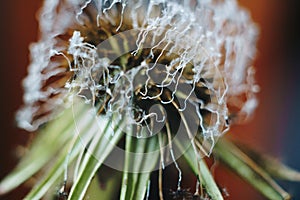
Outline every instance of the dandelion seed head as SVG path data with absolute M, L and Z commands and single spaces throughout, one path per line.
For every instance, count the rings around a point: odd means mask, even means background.
M 255 45 L 257 33 L 257 29 L 246 11 L 238 6 L 235 0 L 222 1 L 210 0 L 199 1 L 157 0 L 148 1 L 138 0 L 131 1 L 119 0 L 108 1 L 96 0 L 50 0 L 46 0 L 40 14 L 40 23 L 41 39 L 36 43 L 31 45 L 31 63 L 28 71 L 28 75 L 23 84 L 25 89 L 24 106 L 18 113 L 17 118 L 20 126 L 30 131 L 35 130 L 42 124 L 53 118 L 62 110 L 70 105 L 70 100 L 75 96 L 83 99 L 98 110 L 98 114 L 111 115 L 118 113 L 128 119 L 128 123 L 141 127 L 147 126 L 151 133 L 150 120 L 154 118 L 159 122 L 159 114 L 151 111 L 151 105 L 160 104 L 166 111 L 166 120 L 173 121 L 180 117 L 178 113 L 187 110 L 188 104 L 193 109 L 193 113 L 188 117 L 188 121 L 198 121 L 204 141 L 222 135 L 229 127 L 228 121 L 235 116 L 235 121 L 239 121 L 239 116 L 246 118 L 252 113 L 257 104 L 255 94 L 258 90 L 253 77 L 254 72 L 251 67 L 252 61 L 255 55 Z

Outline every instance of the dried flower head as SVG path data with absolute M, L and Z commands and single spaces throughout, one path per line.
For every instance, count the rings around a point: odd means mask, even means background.
M 229 129 L 230 124 L 239 122 L 250 116 L 257 104 L 255 94 L 258 90 L 253 77 L 255 71 L 251 66 L 255 51 L 257 31 L 256 27 L 245 10 L 239 7 L 235 0 L 190 0 L 186 1 L 144 0 L 45 0 L 44 5 L 40 12 L 40 40 L 31 46 L 31 62 L 27 76 L 23 83 L 25 91 L 24 104 L 16 116 L 19 126 L 29 131 L 35 131 L 42 125 L 58 118 L 59 114 L 72 107 L 72 119 L 67 118 L 57 125 L 57 130 L 49 128 L 49 134 L 59 130 L 65 139 L 58 143 L 55 151 L 70 152 L 63 157 L 66 161 L 64 184 L 60 191 L 67 195 L 68 171 L 71 161 L 77 159 L 77 164 L 74 168 L 74 180 L 68 199 L 82 199 L 91 179 L 103 164 L 124 172 L 121 194 L 121 199 L 142 199 L 149 194 L 150 173 L 159 168 L 160 197 L 162 200 L 162 170 L 169 164 L 174 164 L 179 174 L 175 196 L 179 198 L 183 196 L 192 197 L 190 190 L 181 188 L 182 171 L 175 160 L 184 153 L 198 178 L 195 197 L 201 196 L 198 189 L 201 184 L 206 187 L 207 195 L 215 199 L 222 199 L 222 195 L 214 182 L 201 156 L 211 153 L 216 140 Z M 72 134 L 71 124 L 75 125 L 75 129 L 86 144 L 80 150 L 77 135 Z M 32 174 L 39 170 L 46 163 L 42 161 L 39 166 L 32 170 Z M 82 102 L 89 106 L 90 110 L 82 109 Z M 62 163 L 57 162 L 57 169 L 61 169 Z M 125 144 L 117 144 L 124 137 Z M 141 177 L 135 177 L 137 172 L 142 173 Z M 99 162 L 94 162 L 93 157 L 97 158 Z M 35 190 L 29 196 L 35 194 Z
M 45 0 L 44 5 L 40 12 L 40 40 L 31 46 L 31 62 L 28 75 L 23 84 L 25 89 L 24 105 L 17 115 L 19 126 L 29 131 L 38 130 L 42 133 L 36 136 L 30 149 L 22 158 L 18 166 L 0 184 L 0 195 L 9 192 L 35 175 L 39 181 L 24 199 L 52 199 L 55 192 L 59 198 L 73 200 L 84 199 L 94 195 L 100 198 L 129 200 L 158 199 L 206 199 L 221 200 L 228 196 L 227 190 L 218 187 L 203 157 L 211 153 L 269 199 L 290 199 L 290 195 L 274 182 L 270 176 L 278 177 L 289 180 L 300 180 L 300 174 L 271 158 L 262 156 L 255 151 L 246 148 L 242 151 L 226 139 L 216 142 L 233 124 L 244 120 L 252 113 L 257 104 L 255 93 L 259 90 L 254 80 L 254 69 L 250 66 L 255 53 L 257 29 L 246 11 L 238 6 L 235 0 L 104 0 Z M 193 189 L 182 187 L 183 172 L 180 165 L 188 165 L 195 174 L 196 187 Z M 163 180 L 163 173 L 173 168 L 178 171 L 177 184 L 170 187 L 169 179 Z M 176 162 L 181 155 L 187 162 Z M 122 178 L 115 174 L 115 170 L 121 171 Z M 94 187 L 100 183 L 104 188 Z M 99 180 L 93 179 L 97 173 Z
M 254 94 L 257 90 L 253 78 L 253 70 L 250 66 L 255 52 L 255 40 L 257 33 L 256 27 L 251 21 L 246 11 L 241 9 L 234 0 L 226 1 L 207 0 L 203 1 L 166 1 L 162 0 L 146 1 L 105 1 L 56 0 L 46 1 L 40 15 L 40 23 L 41 35 L 40 41 L 31 46 L 31 55 L 32 61 L 29 67 L 29 73 L 24 82 L 25 93 L 24 98 L 25 106 L 19 112 L 17 117 L 20 126 L 28 130 L 35 130 L 42 124 L 56 116 L 61 110 L 70 105 L 70 101 L 75 95 L 83 98 L 97 109 L 98 113 L 108 115 L 119 113 L 126 118 L 128 123 L 136 125 L 139 130 L 146 126 L 149 132 L 154 132 L 149 125 L 152 117 L 159 121 L 159 115 L 168 116 L 165 120 L 173 127 L 181 117 L 178 113 L 190 108 L 187 119 L 196 123 L 201 129 L 201 133 L 204 139 L 211 139 L 220 135 L 228 129 L 230 122 L 238 120 L 240 116 L 248 116 L 256 106 L 256 100 Z M 151 110 L 152 105 L 161 105 L 166 113 Z

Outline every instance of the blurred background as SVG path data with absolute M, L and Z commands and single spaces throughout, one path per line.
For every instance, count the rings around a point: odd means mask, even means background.
M 265 153 L 273 154 L 285 163 L 300 170 L 300 151 L 299 147 L 300 141 L 300 41 L 300 20 L 300 1 L 294 0 L 283 1 L 279 0 L 240 0 L 241 4 L 250 10 L 253 18 L 260 28 L 260 36 L 258 42 L 258 49 L 257 58 L 254 64 L 257 70 L 256 75 L 257 81 L 261 87 L 261 91 L 258 96 L 260 103 L 253 118 L 249 123 L 232 128 L 231 136 Z M 13 1 L 1 1 L 1 10 L 0 14 L 1 26 L 0 38 L 1 42 L 0 65 L 0 76 L 1 108 L 0 121 L 1 125 L 0 154 L 0 180 L 16 165 L 18 158 L 16 149 L 27 144 L 31 134 L 16 128 L 14 120 L 15 113 L 22 103 L 23 90 L 21 86 L 21 81 L 26 74 L 29 58 L 28 45 L 38 39 L 38 27 L 36 17 L 36 13 L 42 2 L 35 0 L 15 0 Z M 227 170 L 219 167 L 216 172 L 217 180 L 222 187 L 226 188 L 230 196 L 226 199 L 234 200 L 264 199 L 240 179 Z M 283 187 L 294 196 L 294 199 L 300 199 L 300 184 L 283 182 Z M 27 190 L 26 188 L 20 188 L 10 194 L 0 198 L 1 199 L 22 199 Z

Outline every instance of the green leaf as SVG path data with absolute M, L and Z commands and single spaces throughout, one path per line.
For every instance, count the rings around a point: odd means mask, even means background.
M 63 176 L 64 168 L 64 162 L 66 158 L 66 153 L 65 153 L 63 154 L 62 154 L 53 166 L 49 172 L 46 172 L 46 176 L 38 183 L 35 186 L 25 198 L 25 199 L 36 200 L 41 199 L 49 189 L 50 187 L 54 185 L 60 176 Z
M 1 181 L 0 186 L 0 194 L 6 193 L 14 189 L 24 182 L 30 178 L 42 168 L 48 162 L 56 155 L 59 150 L 63 148 L 66 143 L 73 137 L 74 128 L 73 123 L 73 117 L 72 110 L 68 109 L 62 113 L 59 117 L 47 125 L 45 129 L 38 133 L 29 151 L 26 153 L 17 166 L 10 174 Z M 83 111 L 83 106 L 79 105 L 80 109 L 78 110 Z
M 50 188 L 52 186 L 56 184 L 59 177 L 63 177 L 64 176 L 64 172 L 66 169 L 66 161 L 69 166 L 80 153 L 84 148 L 80 137 L 77 137 L 75 142 L 71 141 L 61 150 L 59 156 L 54 165 L 51 166 L 50 170 L 49 170 L 45 173 L 46 175 L 42 178 L 40 182 L 35 185 L 35 186 L 26 197 L 25 199 L 35 200 L 41 199 Z
M 101 122 L 105 127 L 103 131 L 98 132 L 92 140 L 87 152 L 84 156 L 83 162 L 82 162 L 78 177 L 72 187 L 70 193 L 68 197 L 69 200 L 78 200 L 83 199 L 92 179 L 97 171 L 109 154 L 113 149 L 122 136 L 122 129 L 125 123 L 121 122 L 119 123 L 121 124 L 113 129 L 109 126 L 111 126 L 111 120 L 102 119 Z
M 272 176 L 272 177 L 277 178 L 284 180 L 291 181 L 300 181 L 300 172 L 297 171 L 287 166 L 274 157 L 273 157 L 269 155 L 263 154 L 242 144 L 238 144 L 238 147 L 243 151 L 262 168 Z
M 292 181 L 300 181 L 300 172 L 297 171 L 287 166 L 278 160 L 272 157 L 264 155 L 265 156 L 261 156 L 258 162 L 258 165 L 262 167 L 264 169 L 272 176 L 283 180 Z
M 97 177 L 94 177 L 86 193 L 85 198 L 85 199 L 92 200 L 99 200 L 101 196 L 101 200 L 108 200 L 117 199 L 118 197 L 118 193 L 119 192 L 115 191 L 119 189 L 119 185 L 121 178 L 120 176 L 113 176 L 115 177 L 111 177 L 105 184 L 105 188 L 99 187 L 101 185 Z
M 149 186 L 150 180 L 150 174 L 154 169 L 157 163 L 159 156 L 158 144 L 158 140 L 156 136 L 148 138 L 137 138 L 127 135 L 126 138 L 126 149 L 125 162 L 121 192 L 120 200 L 143 200 L 145 197 Z
M 211 198 L 213 200 L 223 200 L 223 197 L 211 173 L 206 164 L 204 159 L 201 158 L 197 159 L 198 155 L 195 155 L 195 153 L 192 145 L 190 143 L 187 149 L 183 154 L 189 165 L 192 169 L 195 174 L 200 176 L 200 184 L 204 187 Z M 178 148 L 182 151 L 184 151 L 184 145 L 181 143 L 184 141 L 176 141 L 175 139 L 175 143 Z
M 290 195 L 286 192 L 278 185 L 276 183 L 265 171 L 261 168 L 250 158 L 234 145 L 230 142 L 223 139 L 216 144 L 214 150 L 214 154 L 223 162 L 227 165 L 235 172 L 248 182 L 262 194 L 269 199 L 275 200 L 290 199 Z

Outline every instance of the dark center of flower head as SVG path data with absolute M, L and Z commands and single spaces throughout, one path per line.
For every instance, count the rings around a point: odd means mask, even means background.
M 161 120 L 169 124 L 171 132 L 176 132 L 183 116 L 178 113 L 190 109 L 185 117 L 191 122 L 206 128 L 212 125 L 211 119 L 214 114 L 205 107 L 209 104 L 217 104 L 214 92 L 208 89 L 217 81 L 213 76 L 205 74 L 211 64 L 209 60 L 202 64 L 203 72 L 199 73 L 196 69 L 193 55 L 189 52 L 192 44 L 187 43 L 192 39 L 179 32 L 185 30 L 184 25 L 179 31 L 175 29 L 179 16 L 171 15 L 168 21 L 157 22 L 156 27 L 152 27 L 148 24 L 144 23 L 142 18 L 135 19 L 125 14 L 121 4 L 117 3 L 99 16 L 95 10 L 95 5 L 91 4 L 84 9 L 84 15 L 76 19 L 83 23 L 72 36 L 68 53 L 72 55 L 71 62 L 72 76 L 68 82 L 69 88 L 74 89 L 77 94 L 96 106 L 98 114 L 106 114 L 117 113 L 130 120 L 139 129 L 147 127 L 149 135 L 153 134 L 157 122 Z M 163 3 L 152 7 L 152 20 L 163 16 Z M 136 12 L 143 12 L 144 6 L 137 8 Z M 161 131 L 166 132 L 165 125 Z M 177 39 L 183 39 L 182 43 Z M 134 23 L 139 25 L 134 27 Z M 196 126 L 202 131 L 200 126 Z M 222 82 L 221 77 L 218 81 Z

